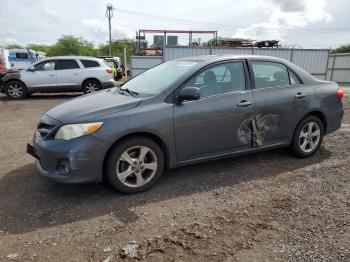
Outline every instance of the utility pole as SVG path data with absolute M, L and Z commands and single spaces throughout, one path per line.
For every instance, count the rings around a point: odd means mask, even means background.
M 128 79 L 127 68 L 126 63 L 127 65 L 127 52 L 125 46 L 124 49 L 124 69 L 126 81 Z
M 113 16 L 114 7 L 110 4 L 107 5 L 106 14 L 107 19 L 108 17 L 109 23 L 109 55 L 112 56 L 112 47 L 111 30 L 111 19 Z

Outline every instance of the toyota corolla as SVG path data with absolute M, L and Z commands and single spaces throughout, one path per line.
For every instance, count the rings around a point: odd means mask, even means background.
M 124 193 L 135 193 L 148 189 L 156 183 L 165 169 L 216 159 L 281 147 L 289 147 L 297 157 L 310 157 L 320 148 L 324 136 L 340 128 L 343 115 L 342 99 L 345 93 L 333 82 L 319 80 L 292 63 L 278 58 L 258 56 L 206 56 L 185 58 L 167 62 L 146 71 L 123 84 L 122 86 L 101 91 L 71 100 L 55 107 L 42 116 L 34 136 L 33 145 L 27 144 L 27 152 L 37 158 L 37 168 L 41 174 L 54 180 L 67 183 L 98 182 L 106 179 L 117 190 Z

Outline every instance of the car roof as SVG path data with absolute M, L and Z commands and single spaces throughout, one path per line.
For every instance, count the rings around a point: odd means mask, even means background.
M 284 64 L 290 68 L 295 72 L 296 72 L 299 77 L 301 77 L 304 83 L 311 83 L 320 81 L 303 69 L 296 65 L 284 59 L 270 56 L 253 55 L 241 54 L 235 55 L 225 54 L 220 55 L 210 55 L 200 56 L 184 57 L 175 60 L 178 61 L 194 61 L 198 62 L 203 66 L 209 65 L 209 64 L 222 61 L 233 60 L 258 60 L 275 62 Z
M 51 59 L 49 60 L 54 59 L 86 59 L 93 60 L 97 60 L 99 61 L 104 59 L 88 56 L 51 56 L 53 57 L 48 57 L 44 60 Z M 42 59 L 41 61 L 43 61 Z
M 231 60 L 238 59 L 236 60 L 243 59 L 247 59 L 266 60 L 275 61 L 286 62 L 286 60 L 280 58 L 268 56 L 254 55 L 241 54 L 237 55 L 224 54 L 221 54 L 217 55 L 211 55 L 197 56 L 185 57 L 176 59 L 176 60 L 181 61 L 199 61 L 206 62 L 223 61 L 233 59 Z

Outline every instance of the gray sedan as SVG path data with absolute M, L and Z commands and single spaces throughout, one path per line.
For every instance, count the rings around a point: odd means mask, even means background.
M 275 148 L 288 147 L 299 157 L 309 157 L 318 150 L 322 142 L 323 136 L 339 129 L 341 125 L 343 114 L 342 100 L 344 93 L 335 82 L 320 81 L 292 63 L 277 58 L 258 56 L 207 56 L 184 58 L 164 63 L 137 76 L 118 88 L 112 88 L 71 100 L 55 107 L 42 116 L 34 136 L 33 146 L 27 144 L 27 151 L 37 158 L 37 167 L 41 174 L 57 181 L 68 183 L 97 182 L 107 179 L 116 190 L 126 193 L 135 193 L 148 189 L 156 183 L 165 168 L 172 168 L 195 163 Z

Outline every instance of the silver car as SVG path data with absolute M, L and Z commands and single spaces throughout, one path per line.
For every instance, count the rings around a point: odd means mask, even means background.
M 65 92 L 82 91 L 85 93 L 91 93 L 101 89 L 112 87 L 114 86 L 113 73 L 109 65 L 102 59 L 92 57 L 62 56 L 60 57 L 51 57 L 36 63 L 30 68 L 26 70 L 8 72 L 1 77 L 0 82 L 0 91 L 6 93 L 9 98 L 16 99 L 22 99 L 35 92 Z

